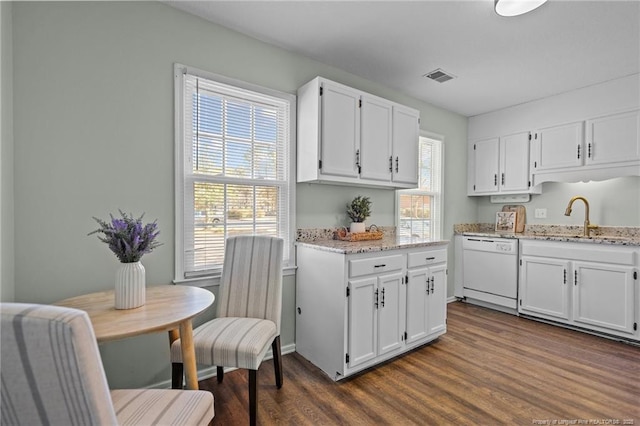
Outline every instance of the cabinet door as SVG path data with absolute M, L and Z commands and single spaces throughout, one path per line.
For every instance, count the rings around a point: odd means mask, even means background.
M 393 110 L 392 143 L 393 167 L 392 179 L 394 182 L 410 184 L 417 187 L 418 183 L 418 155 L 419 133 L 419 112 L 412 109 L 394 105 Z
M 581 166 L 585 157 L 584 148 L 584 125 L 582 121 L 565 125 L 552 127 L 539 130 L 534 135 L 535 156 L 534 163 L 534 171 L 550 170 L 568 168 Z
M 358 168 L 356 164 L 356 155 L 359 148 L 360 130 L 359 92 L 324 81 L 322 85 L 321 116 L 321 173 L 346 177 L 358 177 Z
M 377 277 L 372 277 L 359 280 L 354 280 L 349 282 L 350 294 L 348 304 L 349 308 L 348 321 L 348 342 L 349 366 L 353 367 L 376 357 L 377 335 L 377 323 L 376 318 L 377 314 L 376 303 Z
M 640 110 L 631 112 L 612 115 L 587 121 L 587 153 L 586 164 L 605 164 L 640 160 Z
M 575 262 L 573 309 L 573 317 L 574 321 L 634 335 L 633 325 L 634 321 L 634 291 L 633 268 L 619 265 L 579 262 Z
M 500 191 L 529 191 L 529 144 L 530 136 L 529 132 L 522 133 L 511 135 L 500 138 L 500 170 L 499 183 Z
M 375 180 L 389 182 L 391 178 L 391 150 L 392 128 L 392 104 L 388 101 L 377 97 L 362 95 L 361 120 L 360 162 L 361 168 L 360 175 L 362 179 Z
M 570 262 L 566 261 L 547 258 L 521 256 L 522 265 L 520 273 L 519 288 L 520 303 L 518 308 L 519 312 L 548 316 L 567 322 L 569 318 L 569 314 L 570 268 Z
M 427 333 L 430 334 L 438 333 L 446 330 L 446 265 L 431 267 L 430 270 L 429 291 L 427 291 L 427 309 L 426 313 L 427 321 Z
M 424 338 L 428 335 L 426 320 L 427 304 L 427 295 L 426 297 L 427 282 L 430 278 L 429 269 L 425 268 L 408 270 L 408 281 L 406 284 L 406 330 L 407 334 L 406 343 L 409 344 Z
M 396 273 L 378 277 L 378 356 L 400 348 L 402 343 L 401 336 L 403 332 L 404 321 L 402 317 L 400 308 L 401 304 L 402 277 L 402 273 Z
M 499 146 L 499 138 L 491 138 L 474 142 L 474 185 L 473 187 L 474 193 L 494 193 L 498 191 Z

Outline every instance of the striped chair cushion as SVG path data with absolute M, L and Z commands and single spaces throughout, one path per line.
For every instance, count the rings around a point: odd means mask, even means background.
M 112 390 L 111 395 L 119 425 L 208 425 L 214 415 L 213 398 L 212 393 L 201 391 L 165 390 L 151 389 L 136 389 L 134 390 Z
M 2 403 L 2 415 L 0 423 L 10 425 L 37 425 L 41 424 L 68 425 L 115 424 L 116 420 L 100 356 L 88 315 L 83 311 L 53 306 L 15 303 L 1 303 L 0 307 L 1 313 L 1 364 L 0 368 Z
M 272 342 L 277 335 L 276 326 L 272 321 L 253 318 L 224 317 L 214 319 L 195 329 L 193 338 L 197 363 L 201 364 L 241 368 L 257 370 Z M 176 340 L 171 347 L 171 362 L 182 362 L 180 340 Z

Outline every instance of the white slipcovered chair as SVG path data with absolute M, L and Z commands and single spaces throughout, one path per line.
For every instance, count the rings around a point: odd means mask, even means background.
M 227 239 L 220 287 L 217 301 L 217 317 L 195 329 L 193 337 L 197 364 L 217 366 L 217 379 L 219 383 L 223 380 L 223 366 L 249 370 L 249 400 L 250 424 L 255 425 L 257 417 L 257 371 L 270 346 L 273 353 L 276 387 L 281 388 L 283 379 L 281 357 L 280 331 L 282 296 L 282 275 L 283 239 L 265 236 L 236 236 Z M 182 368 L 180 340 L 176 340 L 171 347 L 171 355 L 173 370 L 173 388 L 182 388 Z
M 87 313 L 80 310 L 57 306 L 14 303 L 1 303 L 0 307 L 2 344 L 0 365 L 2 410 L 0 424 L 5 425 L 133 425 L 158 425 L 169 424 L 192 425 L 208 425 L 214 415 L 213 396 L 205 391 L 161 390 L 157 389 L 109 390 L 95 336 Z

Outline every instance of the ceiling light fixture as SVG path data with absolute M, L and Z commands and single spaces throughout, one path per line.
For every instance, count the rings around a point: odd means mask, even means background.
M 507 17 L 517 16 L 531 11 L 539 7 L 548 0 L 494 0 L 495 12 L 499 15 Z

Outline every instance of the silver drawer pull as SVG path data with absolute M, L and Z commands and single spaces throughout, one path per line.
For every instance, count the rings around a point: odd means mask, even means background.
M 385 264 L 380 264 L 378 265 L 374 265 L 374 269 L 375 268 L 385 267 L 387 265 Z
M 434 257 L 427 257 L 426 260 L 428 261 L 433 260 L 436 258 Z

